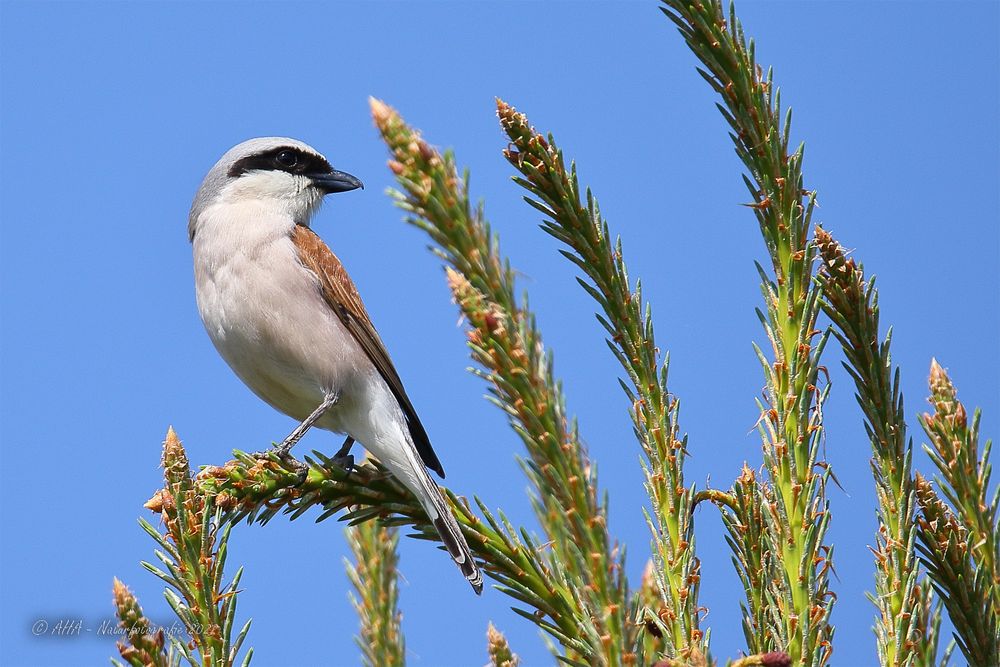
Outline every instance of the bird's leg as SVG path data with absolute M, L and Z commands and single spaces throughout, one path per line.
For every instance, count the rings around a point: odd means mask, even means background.
M 349 453 L 355 441 L 353 437 L 348 436 L 341 447 L 333 457 L 333 462 L 345 469 L 349 473 L 354 467 L 354 457 Z
M 306 432 L 331 408 L 339 401 L 339 392 L 326 395 L 323 402 L 300 424 L 286 437 L 282 443 L 273 447 L 271 451 L 277 454 L 279 458 L 284 459 L 290 458 L 290 451 Z

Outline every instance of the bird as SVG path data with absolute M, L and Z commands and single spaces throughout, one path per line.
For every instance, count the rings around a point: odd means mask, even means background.
M 348 436 L 336 459 L 352 462 L 348 451 L 355 440 L 380 461 L 420 502 L 450 555 L 478 595 L 484 586 L 481 572 L 455 518 L 427 468 L 444 478 L 443 468 L 388 353 L 369 316 L 356 287 L 340 260 L 309 226 L 326 195 L 364 188 L 359 178 L 335 169 L 319 151 L 298 140 L 282 137 L 263 137 L 246 140 L 227 151 L 206 174 L 189 209 L 188 234 L 192 246 L 197 307 L 205 328 L 219 354 L 250 390 L 271 406 L 301 423 L 275 450 L 284 458 L 300 436 L 312 426 Z

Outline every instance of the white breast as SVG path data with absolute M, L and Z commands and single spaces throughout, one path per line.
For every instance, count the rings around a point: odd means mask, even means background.
M 324 394 L 338 389 L 342 394 L 341 404 L 321 425 L 331 430 L 345 432 L 338 416 L 351 409 L 352 398 L 364 393 L 374 369 L 358 345 L 323 299 L 315 276 L 302 265 L 290 236 L 295 223 L 288 214 L 260 201 L 218 203 L 202 212 L 193 244 L 197 302 L 205 328 L 222 357 L 255 393 L 277 409 L 301 421 L 322 401 Z

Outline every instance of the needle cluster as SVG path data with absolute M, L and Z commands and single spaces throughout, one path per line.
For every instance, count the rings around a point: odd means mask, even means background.
M 491 667 L 518 667 L 520 664 L 520 659 L 509 647 L 506 637 L 490 623 L 487 631 L 488 653 L 490 660 Z
M 381 102 L 372 99 L 372 117 L 391 155 L 389 164 L 401 189 L 392 193 L 397 205 L 408 213 L 408 221 L 428 233 L 435 245 L 434 252 L 446 262 L 449 288 L 468 325 L 467 336 L 472 358 L 480 367 L 473 371 L 487 382 L 494 402 L 508 417 L 510 425 L 520 437 L 528 454 L 522 465 L 533 490 L 532 505 L 551 547 L 548 554 L 550 574 L 570 596 L 574 616 L 582 621 L 579 634 L 586 649 L 569 648 L 565 659 L 595 664 L 626 664 L 637 659 L 630 649 L 633 631 L 626 605 L 628 585 L 622 570 L 623 554 L 608 534 L 606 500 L 600 497 L 595 470 L 581 441 L 576 422 L 567 415 L 563 393 L 554 373 L 552 357 L 546 350 L 526 297 L 517 298 L 514 275 L 485 219 L 482 205 L 471 206 L 466 175 L 460 178 L 452 153 L 440 154 L 403 121 L 397 112 Z
M 661 360 L 654 336 L 651 308 L 643 298 L 639 280 L 632 288 L 625 265 L 620 238 L 613 238 L 589 187 L 582 195 L 574 162 L 567 167 L 551 133 L 545 138 L 530 125 L 526 116 L 499 99 L 497 105 L 500 123 L 510 142 L 503 154 L 520 175 L 513 179 L 530 193 L 524 200 L 544 215 L 542 228 L 569 248 L 560 252 L 578 267 L 585 277 L 577 280 L 602 308 L 597 318 L 609 336 L 607 343 L 627 374 L 628 382 L 622 382 L 635 434 L 642 448 L 646 488 L 652 501 L 652 514 L 647 516 L 653 536 L 653 551 L 657 567 L 653 569 L 661 597 L 660 604 L 646 610 L 646 615 L 663 626 L 664 653 L 682 659 L 707 652 L 707 641 L 699 626 L 698 586 L 700 581 L 699 562 L 695 555 L 693 526 L 694 486 L 686 486 L 683 469 L 687 451 L 687 437 L 680 435 L 678 422 L 679 400 L 667 391 L 668 360 Z
M 402 616 L 398 609 L 398 528 L 381 524 L 375 521 L 367 521 L 348 527 L 345 532 L 348 544 L 354 557 L 354 562 L 346 562 L 348 577 L 354 590 L 351 600 L 360 620 L 361 630 L 355 641 L 362 652 L 362 662 L 365 667 L 402 667 L 405 663 L 405 643 L 401 628 Z
M 235 458 L 222 466 L 205 466 L 193 481 L 198 494 L 212 499 L 224 513 L 224 519 L 232 525 L 241 521 L 262 525 L 279 515 L 298 518 L 313 510 L 319 511 L 316 521 L 323 521 L 336 516 L 352 525 L 374 520 L 383 526 L 410 526 L 418 539 L 439 541 L 438 533 L 415 497 L 375 460 L 364 463 L 347 472 L 332 459 L 317 452 L 305 459 L 308 470 L 303 480 L 297 462 L 281 460 L 276 456 L 262 458 L 235 451 Z M 496 517 L 479 499 L 474 500 L 483 519 L 463 500 L 446 490 L 446 498 L 473 552 L 487 573 L 499 584 L 498 588 L 532 610 L 520 610 L 520 614 L 536 623 L 569 650 L 581 653 L 588 650 L 583 631 L 587 620 L 579 616 L 579 602 L 567 588 L 567 575 L 555 569 L 551 554 L 523 528 L 515 528 L 501 513 Z M 148 505 L 154 511 L 163 511 L 161 491 Z
M 969 663 L 975 665 L 1000 664 L 1000 578 L 996 558 L 1000 541 L 997 523 L 997 510 L 1000 503 L 1000 489 L 988 497 L 991 468 L 989 461 L 990 440 L 979 450 L 980 410 L 976 410 L 970 420 L 947 373 L 936 361 L 932 361 L 929 382 L 933 412 L 922 414 L 920 422 L 931 443 L 924 447 L 939 472 L 935 477 L 936 486 L 919 474 L 916 478 L 916 496 L 920 511 L 918 522 L 919 550 L 922 560 L 955 628 L 957 644 Z
M 763 599 L 748 589 L 745 625 L 752 633 L 747 642 L 765 649 L 775 646 L 786 647 L 795 665 L 823 665 L 830 659 L 833 628 L 829 623 L 834 597 L 827 588 L 833 549 L 823 542 L 830 517 L 825 489 L 830 470 L 820 459 L 824 389 L 819 389 L 820 359 L 828 335 L 817 330 L 820 289 L 812 280 L 816 250 L 809 233 L 816 193 L 804 189 L 802 172 L 803 146 L 790 148 L 790 111 L 784 111 L 770 69 L 766 74 L 756 60 L 754 42 L 746 39 L 732 4 L 726 13 L 721 0 L 664 0 L 663 11 L 674 23 L 703 66 L 698 71 L 723 100 L 717 105 L 730 127 L 736 153 L 749 173 L 743 178 L 753 200 L 749 205 L 758 222 L 771 264 L 770 273 L 758 265 L 765 308 L 757 312 L 770 343 L 771 357 L 755 346 L 765 377 L 764 401 L 758 401 L 767 484 L 758 483 L 757 496 L 748 506 L 761 516 L 764 528 L 757 550 L 767 556 L 760 575 L 767 587 Z M 746 572 L 757 564 L 743 561 L 744 551 L 735 551 L 744 583 L 759 575 Z M 729 523 L 747 526 L 751 518 L 737 516 Z M 769 608 L 767 613 L 756 605 L 763 603 Z
M 162 628 L 154 630 L 153 625 L 145 616 L 136 596 L 116 577 L 113 582 L 113 601 L 119 621 L 119 625 L 125 637 L 117 642 L 117 647 L 121 656 L 127 664 L 133 667 L 169 667 L 178 664 L 178 655 L 172 652 L 172 648 L 166 648 L 165 635 Z
M 239 663 L 240 650 L 251 625 L 249 620 L 234 634 L 238 587 L 242 572 L 241 567 L 227 584 L 224 578 L 228 538 L 233 524 L 214 495 L 201 493 L 193 478 L 184 448 L 174 431 L 170 428 L 164 443 L 162 463 L 164 470 L 165 486 L 146 504 L 147 508 L 159 513 L 166 529 L 163 533 L 147 521 L 140 519 L 140 525 L 160 547 L 154 552 L 160 564 L 142 563 L 143 567 L 167 584 L 164 594 L 168 604 L 184 625 L 187 638 L 170 634 L 168 654 L 161 634 L 139 639 L 139 635 L 129 638 L 131 646 L 118 645 L 122 656 L 130 664 L 152 664 L 227 667 L 249 664 L 253 654 L 250 648 Z M 124 624 L 127 618 L 141 624 L 141 611 L 135 598 L 116 580 L 115 597 L 120 619 Z M 151 657 L 153 662 L 137 662 Z
M 876 587 L 870 598 L 878 611 L 874 629 L 882 665 L 902 666 L 912 664 L 922 650 L 925 622 L 919 582 L 919 567 L 914 551 L 914 527 L 915 497 L 912 473 L 912 443 L 908 440 L 898 367 L 893 366 L 890 353 L 891 329 L 880 339 L 878 293 L 873 279 L 865 279 L 864 271 L 824 229 L 816 229 L 815 238 L 823 260 L 818 277 L 823 289 L 823 310 L 835 325 L 835 337 L 840 342 L 846 359 L 844 366 L 854 381 L 858 401 L 873 453 L 871 464 L 876 487 L 878 531 L 873 549 L 876 561 Z

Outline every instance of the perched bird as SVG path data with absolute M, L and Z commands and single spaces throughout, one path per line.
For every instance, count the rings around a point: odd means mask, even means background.
M 193 251 L 197 305 L 207 332 L 221 356 L 252 391 L 276 409 L 303 423 L 277 449 L 283 457 L 310 425 L 349 436 L 338 456 L 345 457 L 356 439 L 418 498 L 455 562 L 477 593 L 481 593 L 483 579 L 459 526 L 425 467 L 444 477 L 444 471 L 387 352 L 368 315 L 356 288 L 340 261 L 308 225 L 326 195 L 364 187 L 356 177 L 333 169 L 327 159 L 313 148 L 294 139 L 271 137 L 247 140 L 226 152 L 204 178 L 191 207 L 188 229 Z

